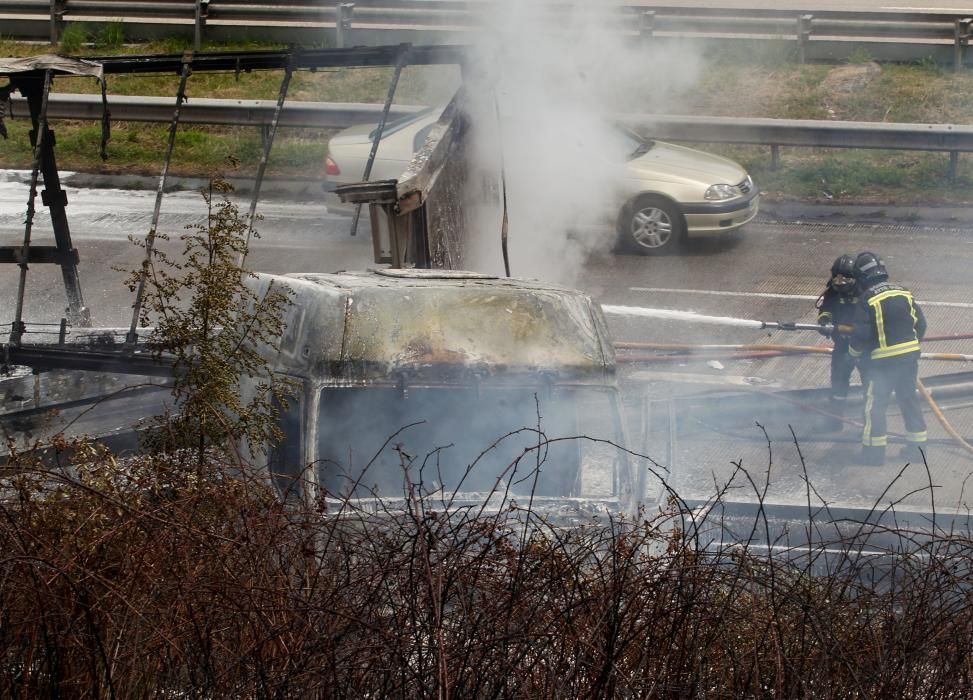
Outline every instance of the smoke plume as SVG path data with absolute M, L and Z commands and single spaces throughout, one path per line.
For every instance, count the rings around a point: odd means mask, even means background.
M 624 15 L 616 2 L 583 3 L 579 0 L 552 10 L 512 0 L 490 4 L 474 49 L 477 63 L 470 83 L 475 134 L 474 161 L 490 173 L 502 169 L 506 180 L 496 184 L 499 193 L 505 183 L 508 205 L 511 272 L 516 276 L 531 276 L 571 285 L 589 252 L 611 250 L 615 241 L 614 227 L 623 200 L 620 193 L 626 173 L 625 165 L 630 146 L 614 127 L 611 115 L 620 112 L 651 112 L 670 107 L 671 94 L 695 79 L 699 63 L 691 50 L 672 44 L 642 44 L 631 26 L 634 15 Z M 475 268 L 500 272 L 503 268 L 498 245 L 501 216 L 498 199 L 478 209 L 477 222 L 483 247 L 473 258 Z

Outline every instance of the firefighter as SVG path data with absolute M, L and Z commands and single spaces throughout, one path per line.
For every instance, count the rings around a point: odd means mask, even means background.
M 851 255 L 841 255 L 833 262 L 829 282 L 817 302 L 819 331 L 822 335 L 832 338 L 834 346 L 832 351 L 830 373 L 831 385 L 828 416 L 821 429 L 828 432 L 841 431 L 845 425 L 843 421 L 851 377 L 857 363 L 849 352 L 849 336 L 847 331 L 853 323 L 858 302 L 854 272 L 855 257 Z
M 882 261 L 872 252 L 862 252 L 856 258 L 853 268 L 860 300 L 856 310 L 849 351 L 858 360 L 865 387 L 865 397 L 862 463 L 879 466 L 884 464 L 887 441 L 886 413 L 890 397 L 894 393 L 905 423 L 907 445 L 898 456 L 913 460 L 922 459 L 927 440 L 926 427 L 916 387 L 920 352 L 920 342 L 925 334 L 926 322 L 922 311 L 908 290 L 888 282 L 888 273 Z

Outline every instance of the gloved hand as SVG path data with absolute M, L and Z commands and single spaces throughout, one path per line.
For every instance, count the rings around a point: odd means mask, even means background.
M 831 337 L 833 330 L 833 326 L 829 323 L 820 323 L 818 328 L 818 332 L 823 336 L 827 337 Z

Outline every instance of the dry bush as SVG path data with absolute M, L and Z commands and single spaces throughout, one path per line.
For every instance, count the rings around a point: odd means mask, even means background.
M 71 469 L 39 460 L 34 451 L 14 453 L 3 472 L 0 589 L 0 695 L 10 697 L 968 697 L 971 690 L 970 539 L 953 534 L 910 546 L 916 553 L 877 560 L 848 546 L 844 559 L 820 574 L 820 550 L 801 549 L 774 558 L 728 544 L 709 549 L 677 510 L 637 521 L 607 518 L 567 530 L 515 506 L 489 515 L 460 510 L 448 515 L 413 497 L 403 512 L 366 513 L 347 502 L 340 518 L 280 503 L 263 479 L 213 458 L 202 473 L 195 451 L 119 461 L 89 441 L 61 442 L 55 454 Z

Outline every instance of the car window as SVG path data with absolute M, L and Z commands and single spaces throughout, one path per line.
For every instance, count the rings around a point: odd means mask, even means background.
M 413 113 L 387 122 L 381 136 L 384 138 L 420 120 L 433 113 L 436 107 L 430 107 Z M 374 139 L 378 130 L 377 126 L 369 134 L 369 139 Z

